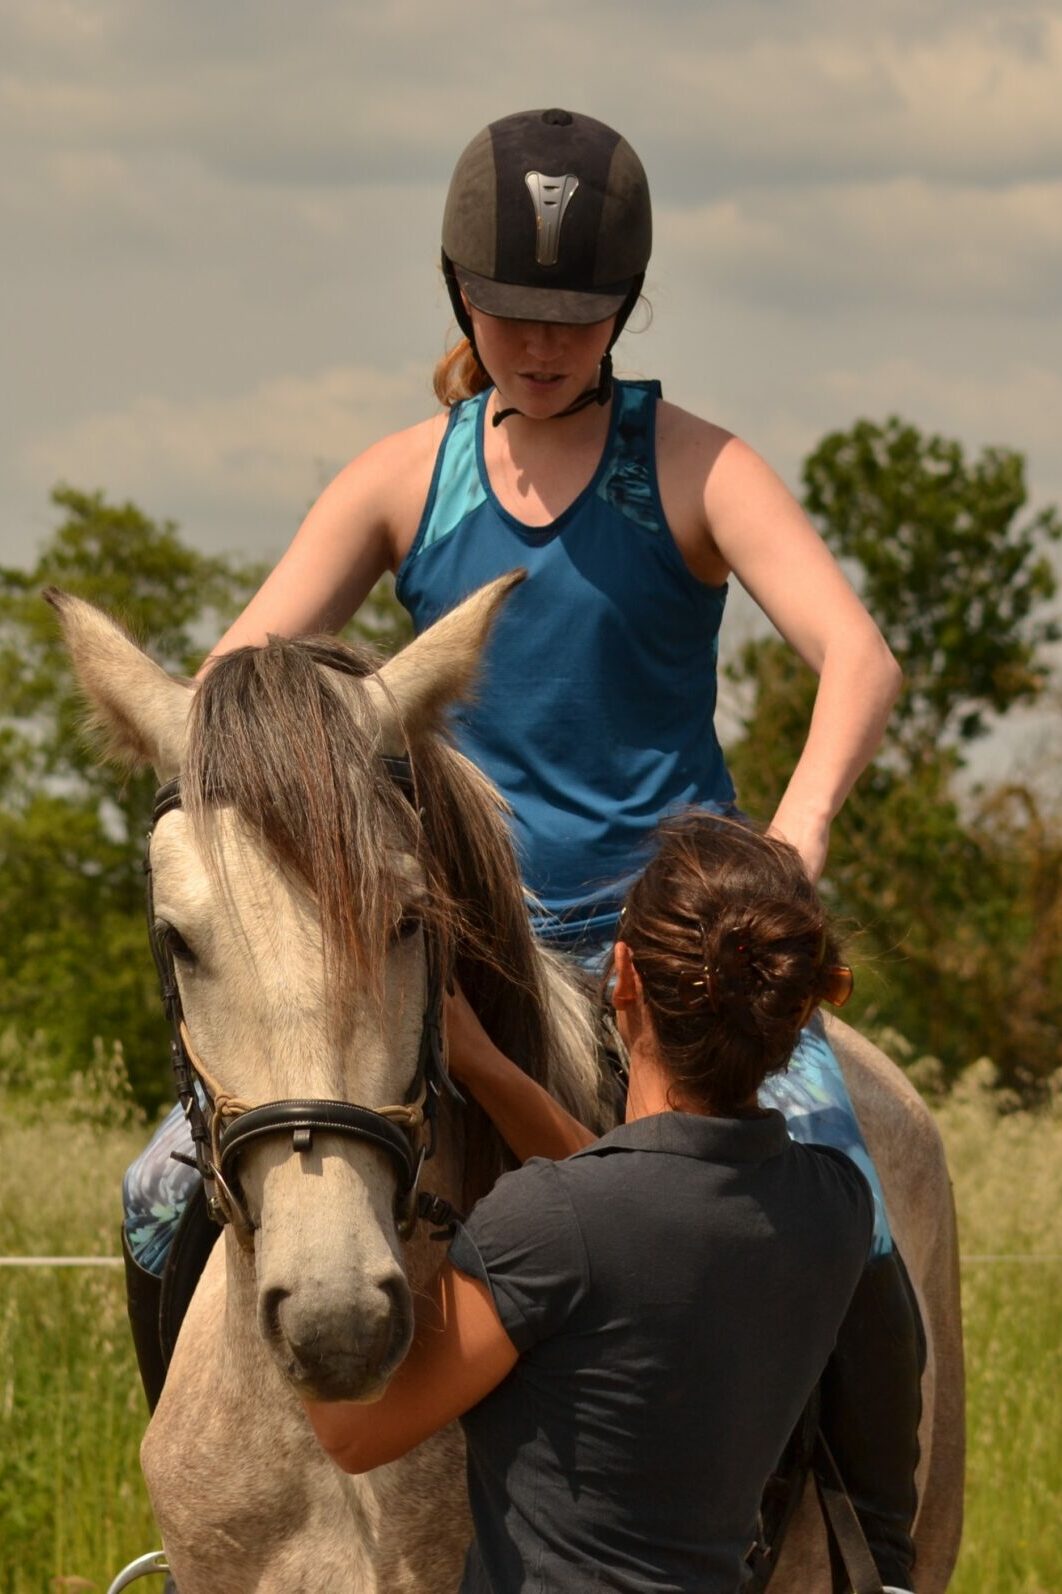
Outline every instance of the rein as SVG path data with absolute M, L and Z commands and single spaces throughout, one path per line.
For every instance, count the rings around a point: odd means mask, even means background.
M 220 1227 L 230 1223 L 241 1245 L 251 1248 L 255 1226 L 237 1189 L 236 1166 L 241 1152 L 254 1140 L 290 1133 L 292 1154 L 312 1151 L 314 1133 L 334 1133 L 373 1143 L 392 1159 L 397 1173 L 395 1217 L 400 1237 L 408 1240 L 419 1216 L 444 1225 L 452 1215 L 448 1203 L 418 1188 L 424 1161 L 434 1153 L 437 1103 L 444 1088 L 459 1101 L 464 1101 L 446 1072 L 442 1040 L 443 958 L 437 935 L 424 926 L 427 986 L 417 1066 L 407 1099 L 399 1104 L 372 1108 L 355 1103 L 317 1098 L 281 1100 L 257 1104 L 233 1096 L 210 1074 L 195 1049 L 184 1016 L 173 953 L 154 916 L 150 844 L 156 823 L 183 804 L 178 779 L 162 785 L 156 794 L 144 858 L 149 935 L 164 1008 L 171 1030 L 170 1055 L 178 1099 L 190 1130 L 195 1155 L 171 1154 L 196 1169 L 203 1181 L 207 1212 Z M 383 757 L 387 772 L 410 804 L 416 801 L 409 757 Z

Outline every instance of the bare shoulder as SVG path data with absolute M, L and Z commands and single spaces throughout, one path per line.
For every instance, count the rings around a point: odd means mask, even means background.
M 414 466 L 417 462 L 432 462 L 448 423 L 448 412 L 440 411 L 426 419 L 381 438 L 360 456 L 361 460 L 385 462 L 391 466 L 401 463 Z
M 355 471 L 367 480 L 377 479 L 383 488 L 389 486 L 400 489 L 409 475 L 418 478 L 426 475 L 425 488 L 426 492 L 439 446 L 446 429 L 447 415 L 440 413 L 413 425 L 383 437 L 371 445 L 347 466 L 347 471 Z
M 707 585 L 721 585 L 729 576 L 729 563 L 714 542 L 706 511 L 706 487 L 722 455 L 739 442 L 730 431 L 669 402 L 661 401 L 657 408 L 656 429 L 657 474 L 662 503 L 670 531 L 691 573 Z
M 658 453 L 662 451 L 670 454 L 680 452 L 690 457 L 712 462 L 729 442 L 737 440 L 731 431 L 666 400 L 661 400 L 658 405 L 656 426 Z
M 337 477 L 333 487 L 373 506 L 374 518 L 386 533 L 392 567 L 400 563 L 413 540 L 428 493 L 439 447 L 445 432 L 448 418 L 445 412 L 440 412 L 423 421 L 383 437 L 353 459 Z
M 699 511 L 709 535 L 725 540 L 727 525 L 736 518 L 743 521 L 750 517 L 775 524 L 780 517 L 804 520 L 803 513 L 779 475 L 755 449 L 733 432 L 672 405 L 662 405 L 657 438 L 661 477 L 667 472 L 675 487 Z
M 751 446 L 729 429 L 663 400 L 658 407 L 657 432 L 657 450 L 661 468 L 682 472 L 688 477 L 690 490 L 703 501 L 711 479 L 744 482 L 758 478 L 762 480 L 777 480 L 772 468 Z
M 819 564 L 828 557 L 803 511 L 774 469 L 748 444 L 726 428 L 670 404 L 659 405 L 657 428 L 658 477 L 664 510 L 675 541 L 691 573 L 708 584 L 721 584 L 733 572 L 763 605 L 764 577 L 784 555 L 797 561 L 818 558 Z

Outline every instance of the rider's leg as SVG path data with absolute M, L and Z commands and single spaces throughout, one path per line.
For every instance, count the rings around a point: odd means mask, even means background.
M 818 1020 L 804 1032 L 786 1074 L 770 1078 L 760 1092 L 762 1102 L 783 1110 L 793 1139 L 830 1145 L 847 1153 L 868 1177 L 875 1201 L 875 1226 L 871 1256 L 842 1328 L 822 1385 L 822 1425 L 884 1583 L 913 1588 L 914 1547 L 911 1534 L 916 1505 L 914 1474 L 919 1455 L 918 1433 L 925 1348 L 919 1316 L 909 1280 L 891 1236 L 878 1177 L 863 1140 L 841 1072 Z
M 126 1173 L 123 1183 L 124 1221 L 122 1235 L 129 1318 L 141 1376 L 150 1409 L 154 1410 L 165 1378 L 159 1334 L 159 1316 L 163 1269 L 178 1223 L 198 1178 L 196 1172 L 172 1157 L 174 1151 L 191 1154 L 192 1144 L 183 1113 L 176 1106 Z
M 884 1583 L 911 1589 L 914 1558 L 911 1530 L 917 1503 L 913 1474 L 918 1458 L 917 1430 L 921 1412 L 920 1382 L 925 1360 L 925 1344 L 916 1302 L 900 1256 L 896 1250 L 871 1260 L 857 1289 L 821 1383 L 820 1421 Z
M 162 1279 L 141 1266 L 132 1255 L 126 1231 L 123 1224 L 122 1237 L 128 1315 L 139 1370 L 149 1410 L 154 1411 L 163 1387 L 165 1372 L 160 1336 L 160 1314 Z

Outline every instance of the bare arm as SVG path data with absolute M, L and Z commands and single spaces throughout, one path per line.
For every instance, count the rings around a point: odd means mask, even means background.
M 361 1473 L 395 1460 L 473 1406 L 499 1384 L 517 1362 L 517 1352 L 498 1317 L 486 1285 L 445 1263 L 428 1294 L 418 1300 L 414 1344 L 378 1401 L 368 1403 L 303 1401 L 317 1439 L 335 1462 L 347 1472 Z
M 525 1074 L 493 1045 L 461 990 L 446 997 L 445 1017 L 448 1064 L 456 1080 L 470 1091 L 489 1116 L 514 1155 L 522 1162 L 535 1155 L 559 1161 L 594 1141 L 596 1136 L 568 1113 L 548 1092 Z
M 263 646 L 269 635 L 291 636 L 337 632 L 352 617 L 385 570 L 397 568 L 412 539 L 427 493 L 435 454 L 446 421 L 443 417 L 436 418 L 384 439 L 347 465 L 322 493 L 305 518 L 291 544 L 254 597 L 211 652 L 203 667 L 207 668 L 213 658 L 238 646 Z
M 820 875 L 827 855 L 830 824 L 877 748 L 901 682 L 901 671 L 875 624 L 797 502 L 763 460 L 735 437 L 721 449 L 707 477 L 703 506 L 712 538 L 719 553 L 788 643 L 820 678 L 806 743 L 770 827 L 797 846 L 813 879 Z

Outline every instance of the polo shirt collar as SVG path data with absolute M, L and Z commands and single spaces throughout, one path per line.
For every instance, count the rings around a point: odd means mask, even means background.
M 576 1154 L 580 1156 L 613 1151 L 642 1151 L 688 1156 L 701 1160 L 725 1163 L 759 1163 L 782 1153 L 789 1139 L 784 1116 L 774 1108 L 762 1113 L 734 1118 L 716 1117 L 672 1111 L 641 1118 L 619 1126 Z

